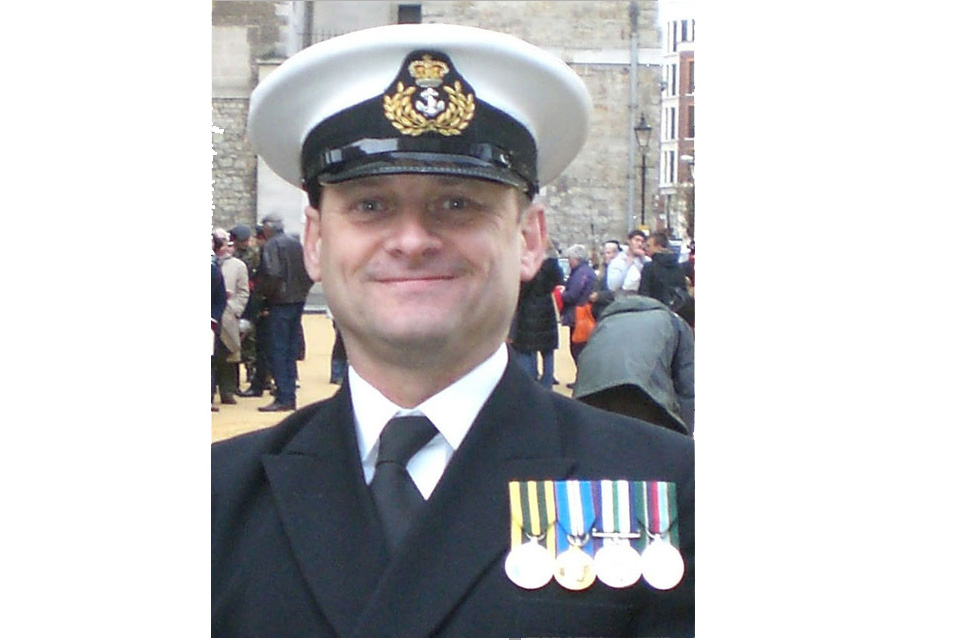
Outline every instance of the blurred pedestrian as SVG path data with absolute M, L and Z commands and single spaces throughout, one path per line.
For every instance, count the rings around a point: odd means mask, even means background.
M 263 294 L 267 304 L 267 322 L 269 337 L 269 363 L 276 387 L 276 397 L 271 404 L 259 408 L 260 411 L 293 411 L 296 407 L 297 361 L 303 350 L 301 319 L 307 294 L 313 283 L 306 271 L 303 262 L 303 248 L 299 240 L 284 232 L 283 218 L 277 214 L 269 214 L 262 221 L 266 241 L 261 250 L 261 261 L 257 286 Z
M 554 353 L 559 344 L 556 308 L 553 295 L 554 288 L 563 282 L 563 274 L 558 258 L 554 256 L 545 258 L 539 270 L 532 280 L 522 283 L 516 312 L 510 334 L 511 344 L 517 356 L 518 363 L 536 380 L 547 389 L 551 389 L 554 382 Z M 542 362 L 542 370 L 538 371 L 538 355 Z
M 249 281 L 247 268 L 244 262 L 233 256 L 233 248 L 226 230 L 216 228 L 213 233 L 219 245 L 216 251 L 227 293 L 227 305 L 222 315 L 221 328 L 214 355 L 215 382 L 218 387 L 221 404 L 235 404 L 239 383 L 239 365 L 241 357 L 241 342 L 240 319 L 249 299 Z
M 561 317 L 561 325 L 569 327 L 570 339 L 570 351 L 575 364 L 585 343 L 577 342 L 573 340 L 576 323 L 577 307 L 588 304 L 590 295 L 593 291 L 596 274 L 587 261 L 587 253 L 583 244 L 576 244 L 566 249 L 565 256 L 568 260 L 571 270 L 562 292 L 563 310 Z
M 644 274 L 638 289 L 639 294 L 657 299 L 665 304 L 692 325 L 693 304 L 693 300 L 689 293 L 687 279 L 680 267 L 678 254 L 671 248 L 666 231 L 657 231 L 650 235 L 646 243 L 646 252 L 651 256 L 651 262 L 644 267 Z
M 270 368 L 270 338 L 266 297 L 264 288 L 260 287 L 261 277 L 260 264 L 263 246 L 266 240 L 263 224 L 257 224 L 254 229 L 254 235 L 250 242 L 251 248 L 255 248 L 257 252 L 257 267 L 251 278 L 251 296 L 244 316 L 252 322 L 255 348 L 253 375 L 248 388 L 237 393 L 239 397 L 261 397 L 265 391 L 270 391 L 273 386 Z
M 216 236 L 212 236 L 211 269 L 211 328 L 212 332 L 211 349 L 211 411 L 219 411 L 219 408 L 213 405 L 213 397 L 215 393 L 215 371 L 214 360 L 217 342 L 219 341 L 220 325 L 221 319 L 227 303 L 227 294 L 222 273 L 216 255 L 218 244 Z
M 647 234 L 639 229 L 632 229 L 628 235 L 628 241 L 625 252 L 627 267 L 622 283 L 616 295 L 631 294 L 636 294 L 638 290 L 642 277 L 644 267 L 650 260 L 645 251 L 645 246 Z
M 246 264 L 248 275 L 248 286 L 250 293 L 247 305 L 241 317 L 241 361 L 245 370 L 245 382 L 250 383 L 253 379 L 256 366 L 256 334 L 255 327 L 257 314 L 259 310 L 258 300 L 255 295 L 254 284 L 260 260 L 259 248 L 253 235 L 253 230 L 247 225 L 239 224 L 229 229 L 229 237 L 233 247 L 233 255 Z
M 628 296 L 611 303 L 599 318 L 597 324 L 580 356 L 577 380 L 573 392 L 573 397 L 599 408 L 634 417 L 683 433 L 692 435 L 694 431 L 695 396 L 694 389 L 694 338 L 690 326 L 661 302 L 645 296 Z

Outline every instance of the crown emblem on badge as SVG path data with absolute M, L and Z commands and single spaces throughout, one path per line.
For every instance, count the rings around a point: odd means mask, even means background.
M 402 81 L 398 80 L 393 94 L 387 93 L 383 96 L 384 115 L 396 129 L 405 135 L 416 136 L 432 131 L 448 136 L 458 135 L 468 127 L 474 116 L 476 106 L 473 94 L 465 90 L 460 80 L 455 80 L 452 86 L 443 84 L 443 79 L 450 71 L 450 65 L 425 53 L 421 57 L 410 62 L 407 69 L 415 84 L 407 88 Z
M 434 60 L 429 54 L 425 54 L 422 59 L 413 61 L 408 67 L 409 73 L 414 79 L 416 85 L 422 87 L 429 87 L 434 88 L 440 85 L 444 76 L 449 73 L 449 66 L 441 61 Z

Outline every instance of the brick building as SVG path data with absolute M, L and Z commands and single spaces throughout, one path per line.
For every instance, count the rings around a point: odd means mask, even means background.
M 655 211 L 660 172 L 661 68 L 663 51 L 658 3 L 654 0 L 548 2 L 544 1 L 422 2 L 254 2 L 213 1 L 213 72 L 214 224 L 227 227 L 238 222 L 251 223 L 274 211 L 281 214 L 293 232 L 302 228 L 303 193 L 282 181 L 254 157 L 245 138 L 245 116 L 250 90 L 282 61 L 305 46 L 351 30 L 399 22 L 454 23 L 493 29 L 518 36 L 558 55 L 583 78 L 595 102 L 589 137 L 583 151 L 559 179 L 543 188 L 550 234 L 560 248 L 579 242 L 597 249 L 607 237 L 625 238 L 627 231 L 640 223 L 640 192 L 646 193 L 645 211 Z M 644 188 L 640 187 L 640 160 L 633 129 L 641 114 L 654 127 Z

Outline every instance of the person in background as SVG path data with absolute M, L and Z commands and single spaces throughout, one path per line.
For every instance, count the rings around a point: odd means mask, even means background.
M 572 340 L 576 324 L 576 307 L 587 304 L 593 290 L 596 274 L 587 261 L 587 253 L 583 244 L 576 244 L 567 248 L 565 255 L 569 262 L 571 270 L 566 282 L 562 293 L 563 309 L 561 316 L 561 325 L 569 327 L 570 339 L 570 351 L 575 364 L 585 343 L 576 343 Z M 572 388 L 572 382 L 567 384 Z
M 645 251 L 645 246 L 647 235 L 641 229 L 632 229 L 628 235 L 628 243 L 626 249 L 626 259 L 627 265 L 622 284 L 617 295 L 636 294 L 640 284 L 644 267 L 650 260 Z
M 272 403 L 258 409 L 262 411 L 293 411 L 296 407 L 297 362 L 303 350 L 301 320 L 306 297 L 313 283 L 306 271 L 303 262 L 303 249 L 300 241 L 284 232 L 283 218 L 277 214 L 269 214 L 262 221 L 266 241 L 261 248 L 261 261 L 257 287 L 265 298 L 269 341 L 269 364 L 276 386 L 276 397 Z
M 671 308 L 693 326 L 693 300 L 689 293 L 687 278 L 681 269 L 677 253 L 671 248 L 667 234 L 663 231 L 657 231 L 650 235 L 646 243 L 646 251 L 651 257 L 651 261 L 644 269 L 644 275 L 637 290 L 639 294 L 657 299 Z
M 220 322 L 227 303 L 227 294 L 222 273 L 215 253 L 219 247 L 217 237 L 213 234 L 212 239 L 211 268 L 211 328 L 212 332 L 211 353 L 211 411 L 219 411 L 219 407 L 213 405 L 213 397 L 215 393 L 216 383 L 214 358 L 216 353 L 216 346 L 219 340 Z
M 249 280 L 247 268 L 244 262 L 233 256 L 233 247 L 225 230 L 216 228 L 213 233 L 218 245 L 216 253 L 223 277 L 227 295 L 227 305 L 221 320 L 221 328 L 214 355 L 215 380 L 222 404 L 236 404 L 235 395 L 239 385 L 239 365 L 241 354 L 240 320 L 249 298 Z
M 693 435 L 695 423 L 694 336 L 686 322 L 659 301 L 643 296 L 628 296 L 612 302 L 599 317 L 597 324 L 580 356 L 577 380 L 573 390 L 573 397 L 596 407 L 637 418 L 685 434 Z
M 559 344 L 556 308 L 553 296 L 553 289 L 563 282 L 563 272 L 556 256 L 545 258 L 539 270 L 532 280 L 522 283 L 516 312 L 510 335 L 510 343 L 516 353 L 518 363 L 536 380 L 544 387 L 551 389 L 554 382 L 554 353 Z M 542 362 L 542 370 L 538 371 L 538 353 Z
M 260 261 L 259 248 L 253 235 L 253 230 L 247 225 L 239 224 L 229 229 L 229 237 L 233 247 L 233 255 L 246 265 L 249 279 L 248 286 L 250 293 L 247 305 L 241 317 L 241 360 L 245 370 L 245 382 L 250 383 L 254 378 L 256 366 L 256 334 L 255 327 L 256 317 L 259 311 L 256 297 L 254 293 L 254 282 Z

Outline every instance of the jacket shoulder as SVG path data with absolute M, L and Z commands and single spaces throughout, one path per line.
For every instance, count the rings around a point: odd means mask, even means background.
M 578 459 L 581 474 L 601 474 L 605 477 L 617 475 L 676 481 L 692 480 L 694 460 L 694 443 L 692 438 L 666 428 L 637 419 L 596 408 L 558 394 L 551 393 L 564 450 L 569 455 Z

